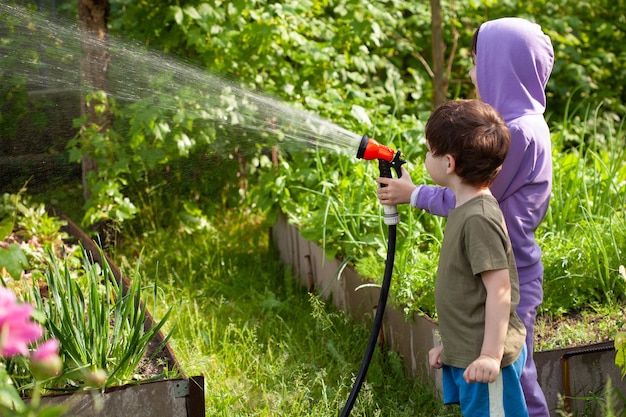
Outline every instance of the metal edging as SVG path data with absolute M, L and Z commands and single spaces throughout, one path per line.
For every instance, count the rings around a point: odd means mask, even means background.
M 614 350 L 614 346 L 613 342 L 605 342 L 595 346 L 589 347 L 585 347 L 563 354 L 560 359 L 564 406 L 566 412 L 571 413 L 572 407 L 572 403 L 571 380 L 569 359 L 572 357 L 577 356 Z
M 200 375 L 201 376 L 194 376 L 190 377 L 189 382 L 189 394 L 187 398 L 187 407 L 188 417 L 205 417 L 205 400 L 204 381 L 204 377 Z

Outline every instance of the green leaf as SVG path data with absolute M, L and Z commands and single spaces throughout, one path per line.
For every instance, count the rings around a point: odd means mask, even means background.
M 177 6 L 172 6 L 171 9 L 173 10 L 174 18 L 175 22 L 179 25 L 182 25 L 184 16 L 181 8 Z
M 25 406 L 22 400 L 17 392 L 14 387 L 10 386 L 0 386 L 0 413 L 5 407 L 13 411 L 14 407 L 18 410 L 22 410 Z
M 622 332 L 617 335 L 615 339 L 614 344 L 616 352 L 615 362 L 616 366 L 620 368 L 622 377 L 623 379 L 626 375 L 626 333 Z
M 11 217 L 7 217 L 1 220 L 0 223 L 0 240 L 5 240 L 8 235 L 13 231 L 14 223 L 12 218 Z
M 11 244 L 8 249 L 0 249 L 0 269 L 5 268 L 12 278 L 16 280 L 20 278 L 22 271 L 28 267 L 28 261 L 22 249 L 16 244 Z
M 4 410 L 7 409 L 14 411 L 20 412 L 24 410 L 26 406 L 12 383 L 11 379 L 8 374 L 6 369 L 4 363 L 0 363 L 0 415 L 4 415 Z
M 185 8 L 184 12 L 190 17 L 195 20 L 198 20 L 202 18 L 201 16 L 195 8 L 191 6 L 189 6 Z
M 363 124 L 367 126 L 372 126 L 372 123 L 365 109 L 361 106 L 357 105 L 353 105 L 351 111 L 351 115 L 358 121 Z

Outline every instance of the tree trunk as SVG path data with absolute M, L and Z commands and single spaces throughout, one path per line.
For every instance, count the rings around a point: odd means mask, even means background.
M 446 101 L 448 81 L 445 66 L 445 44 L 443 38 L 443 22 L 441 4 L 440 0 L 431 0 L 431 25 L 432 37 L 431 35 L 433 66 L 432 65 L 433 75 L 434 91 L 433 98 L 433 105 L 436 107 Z
M 110 114 L 96 114 L 94 108 L 87 103 L 84 93 L 88 91 L 108 90 L 107 72 L 110 59 L 108 46 L 107 25 L 109 10 L 109 0 L 78 0 L 79 21 L 81 32 L 81 39 L 83 54 L 80 66 L 81 85 L 83 89 L 81 96 L 81 115 L 88 115 L 88 123 L 104 127 L 108 126 L 110 122 Z M 87 173 L 97 170 L 96 162 L 86 154 L 82 157 L 82 171 L 83 195 L 86 201 L 90 196 L 87 181 Z

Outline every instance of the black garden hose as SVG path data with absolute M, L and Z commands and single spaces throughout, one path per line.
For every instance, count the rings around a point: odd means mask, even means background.
M 353 386 L 349 397 L 339 417 L 348 417 L 350 414 L 366 375 L 374 352 L 382 324 L 383 317 L 388 297 L 390 286 L 395 256 L 396 236 L 396 224 L 388 225 L 388 248 L 384 275 L 381 290 L 374 320 L 365 354 L 358 374 Z

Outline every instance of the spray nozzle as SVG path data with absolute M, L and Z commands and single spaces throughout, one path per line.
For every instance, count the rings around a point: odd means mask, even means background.
M 381 159 L 391 162 L 394 158 L 396 151 L 387 146 L 383 145 L 379 143 L 375 140 L 364 135 L 361 140 L 361 142 L 357 154 L 357 158 L 362 159 L 368 160 Z
M 357 152 L 357 158 L 367 160 L 379 159 L 379 167 L 381 176 L 391 178 L 391 168 L 394 168 L 398 177 L 401 177 L 401 165 L 407 162 L 401 158 L 401 152 L 379 143 L 375 140 L 364 135 L 361 140 L 359 148 Z
M 401 167 L 406 161 L 401 158 L 401 152 L 380 144 L 375 140 L 364 135 L 361 140 L 360 146 L 357 152 L 357 158 L 361 159 L 370 160 L 378 159 L 379 163 L 379 168 L 381 177 L 392 178 L 391 168 L 394 168 L 398 177 L 401 177 Z M 391 225 L 397 224 L 400 221 L 396 206 L 394 205 L 384 205 L 385 215 L 384 220 L 386 224 Z

